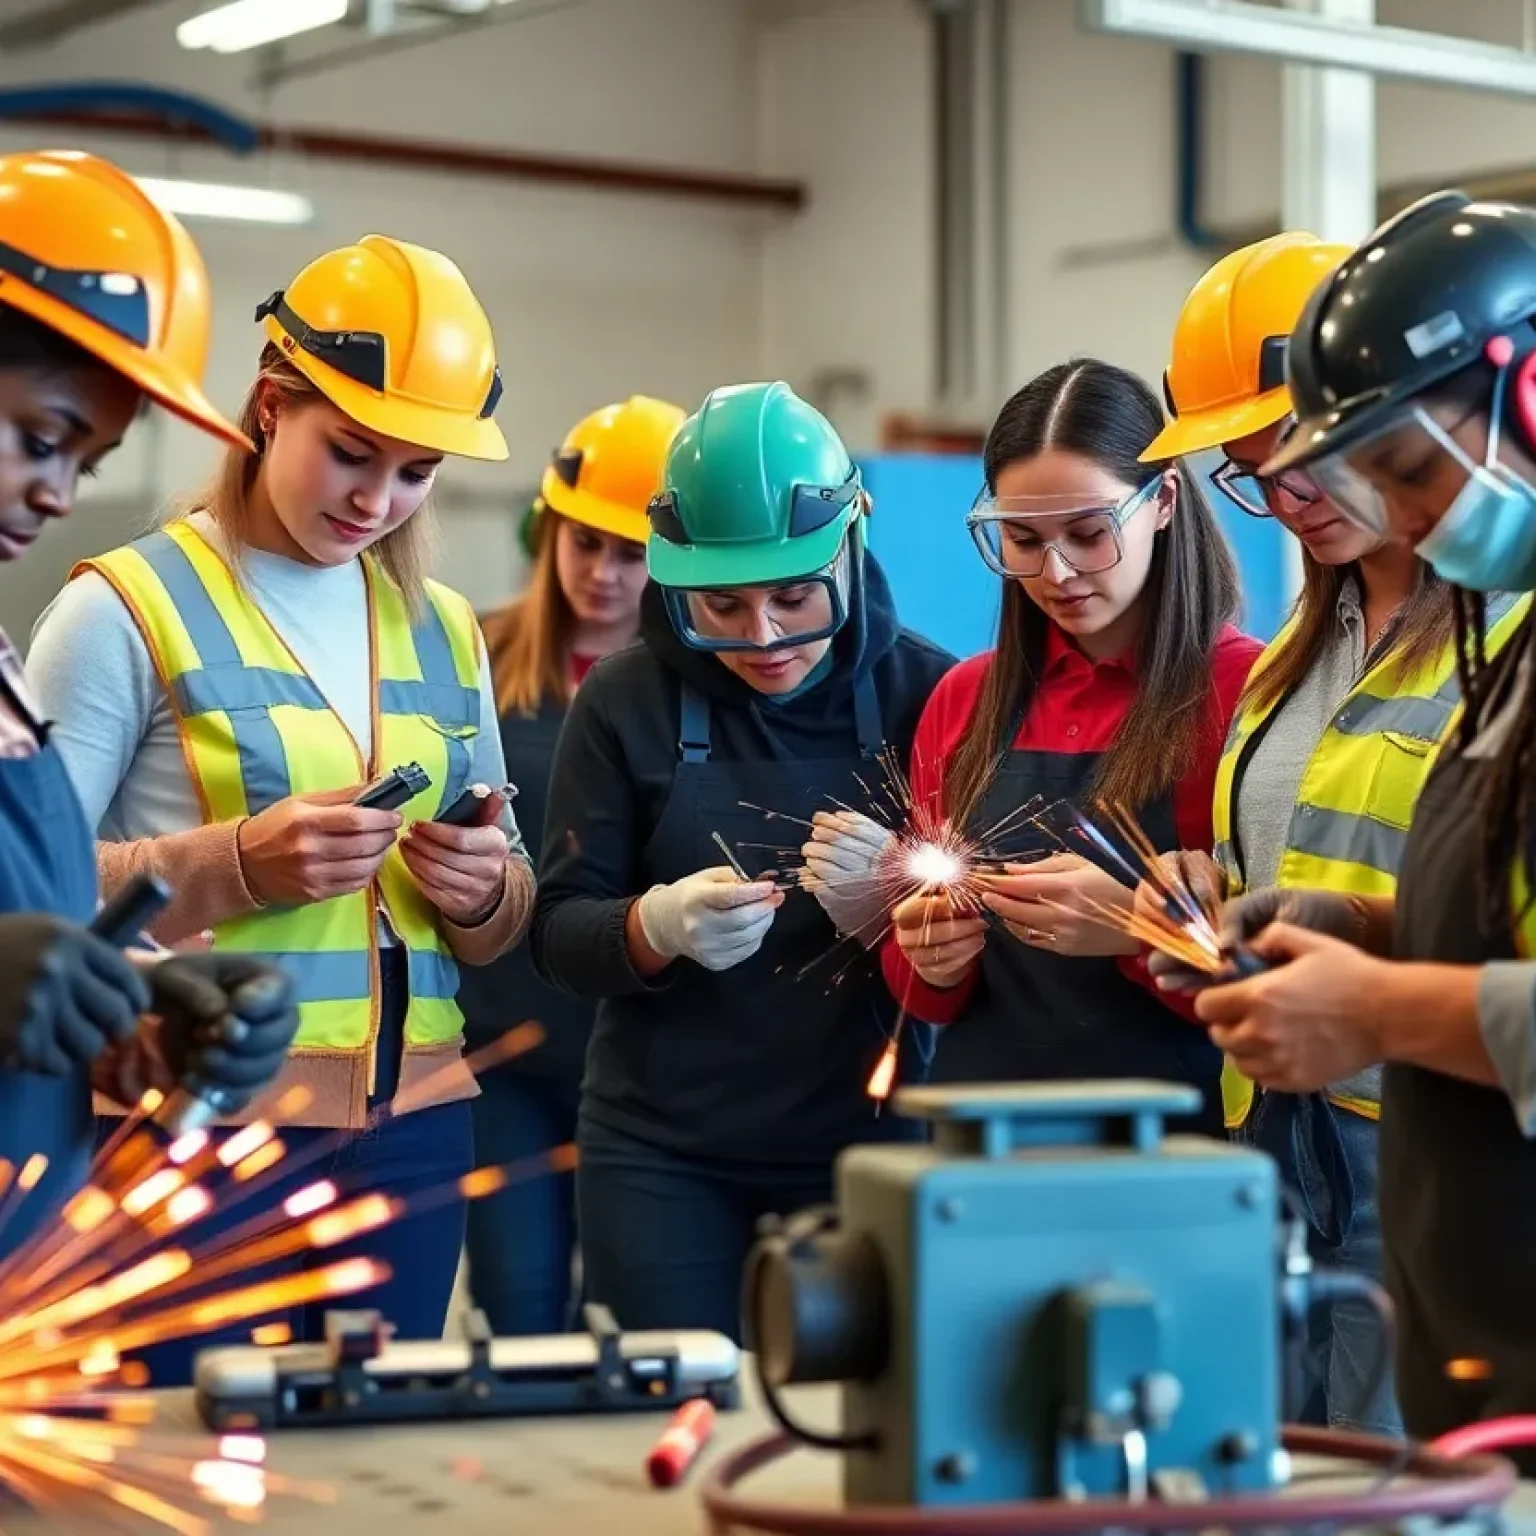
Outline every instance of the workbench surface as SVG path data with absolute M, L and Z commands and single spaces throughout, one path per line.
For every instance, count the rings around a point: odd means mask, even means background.
M 772 1430 L 747 1370 L 743 1375 L 743 1408 L 719 1414 L 714 1437 L 680 1489 L 656 1490 L 647 1482 L 644 1459 L 670 1417 L 667 1413 L 496 1420 L 273 1433 L 268 1439 L 268 1469 L 329 1491 L 325 1503 L 283 1495 L 271 1499 L 259 1528 L 286 1536 L 382 1536 L 395 1531 L 440 1531 L 465 1536 L 700 1536 L 709 1529 L 697 1493 L 705 1472 L 722 1454 Z M 748 1480 L 753 1495 L 826 1506 L 838 1503 L 840 1480 L 837 1457 L 801 1450 Z M 811 1426 L 836 1429 L 838 1392 L 832 1388 L 808 1388 L 786 1394 L 793 1412 Z M 203 1433 L 189 1391 L 163 1393 L 158 1427 L 177 1434 Z M 1536 1484 L 1525 1484 L 1506 1510 L 1506 1536 L 1536 1536 Z M 62 1529 L 37 1517 L 12 1518 L 8 1510 L 3 1526 L 8 1534 Z M 215 1524 L 219 1533 L 253 1530 L 249 1522 Z

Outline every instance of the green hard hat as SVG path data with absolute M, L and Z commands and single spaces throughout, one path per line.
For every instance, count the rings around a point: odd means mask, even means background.
M 668 452 L 661 493 L 651 502 L 647 560 L 649 576 L 663 587 L 700 589 L 788 582 L 817 573 L 833 563 L 849 530 L 867 504 L 856 467 L 832 425 L 783 382 L 728 386 L 713 391 L 680 429 Z

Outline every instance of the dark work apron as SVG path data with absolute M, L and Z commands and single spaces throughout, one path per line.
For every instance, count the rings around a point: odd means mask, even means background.
M 1398 1325 L 1397 1387 L 1406 1425 L 1415 1437 L 1431 1437 L 1478 1418 L 1536 1413 L 1536 1142 L 1522 1135 L 1505 1092 L 1411 1066 L 1390 1063 L 1384 1068 L 1380 1148 L 1380 1196 L 1387 1281 L 1396 1306 Z M 1397 890 L 1395 948 L 1399 959 L 1474 965 L 1517 957 L 1511 934 L 1484 930 L 1478 893 L 1481 827 L 1470 813 L 1491 764 L 1455 757 L 1437 766 L 1417 801 Z M 1446 1367 L 1453 1360 L 1487 1361 L 1486 1380 L 1451 1380 Z M 1536 1452 L 1515 1454 L 1526 1477 L 1536 1473 Z
M 38 754 L 26 759 L 0 758 L 0 912 L 49 912 L 88 924 L 96 907 L 97 881 L 94 840 L 58 752 L 46 741 L 47 731 L 0 680 L 0 698 L 32 724 L 41 744 Z M 84 1073 L 65 1078 L 0 1070 L 0 1155 L 17 1170 L 35 1153 L 49 1159 L 45 1178 L 0 1228 L 0 1257 L 10 1253 L 46 1218 L 55 1219 L 58 1202 L 80 1186 L 93 1146 L 95 1129 L 89 1082 Z
M 1178 1128 L 1223 1134 L 1220 1088 L 1221 1056 L 1202 1029 L 1177 1016 L 1147 989 L 1127 976 L 1113 957 L 1067 957 L 1022 943 L 998 922 L 988 935 L 976 992 L 960 1020 L 939 1030 L 933 1073 L 935 1081 L 995 1083 L 1079 1079 L 1144 1078 L 1190 1084 L 1205 1096 L 1205 1112 L 1180 1123 Z M 975 830 L 995 825 L 1039 796 L 1047 805 L 1063 800 L 1084 806 L 1100 756 L 1011 749 L 972 820 Z M 1138 822 L 1160 852 L 1179 847 L 1171 794 L 1138 811 Z M 1043 831 L 1030 828 L 1002 839 L 1008 855 L 1021 858 L 1060 851 L 1060 845 Z M 1121 876 L 1099 852 L 1084 841 L 1072 850 Z M 1015 740 L 1022 722 L 1016 721 L 1007 740 Z
M 864 1087 L 887 1042 L 897 1012 L 874 958 L 854 940 L 843 940 L 809 892 L 791 890 L 756 954 L 728 970 L 714 973 L 685 958 L 675 963 L 659 990 L 602 1001 L 584 1084 L 583 1115 L 665 1148 L 755 1163 L 801 1164 L 822 1162 L 853 1142 L 916 1138 L 921 1127 L 874 1105 Z M 679 762 L 672 788 L 639 862 L 646 883 L 670 883 L 725 862 L 712 834 L 719 831 L 750 875 L 799 865 L 806 821 L 838 800 L 858 809 L 870 799 L 859 778 L 872 785 L 883 740 L 880 705 L 872 681 L 866 677 L 855 686 L 855 716 L 845 757 L 713 761 L 710 702 L 686 682 L 681 689 Z M 897 1082 L 911 1082 L 925 1072 L 932 1032 L 908 1022 Z M 785 845 L 783 855 L 753 845 Z M 772 820 L 751 806 L 778 812 Z
M 485 967 L 461 967 L 459 1001 L 465 1016 L 466 1042 L 471 1049 L 482 1047 L 523 1021 L 535 1020 L 544 1027 L 542 1044 L 507 1063 L 504 1070 L 543 1079 L 575 1108 L 594 1011 L 592 1003 L 563 993 L 545 983 L 533 967 L 530 948 L 525 942 Z M 566 711 L 565 702 L 545 700 L 536 716 L 511 713 L 501 716 L 500 731 L 508 779 L 520 789 L 513 807 L 528 851 L 537 869 L 554 752 Z

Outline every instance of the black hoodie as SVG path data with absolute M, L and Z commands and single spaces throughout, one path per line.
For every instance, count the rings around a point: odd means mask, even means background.
M 680 684 L 684 678 L 711 702 L 711 764 L 836 758 L 858 766 L 853 688 L 866 675 L 875 683 L 886 742 L 905 764 L 922 708 L 954 658 L 899 626 L 888 584 L 874 557 L 867 555 L 847 620 L 833 642 L 831 671 L 802 694 L 776 704 L 759 695 L 710 654 L 692 650 L 676 636 L 657 589 L 646 590 L 639 644 L 599 662 L 576 693 L 555 754 L 530 942 L 535 966 L 549 982 L 567 991 L 600 1001 L 583 1084 L 583 1114 L 600 1125 L 680 1153 L 763 1163 L 824 1162 L 846 1144 L 897 1131 L 888 1115 L 877 1123 L 863 1087 L 883 1028 L 888 1031 L 894 1011 L 876 963 L 849 940 L 819 973 L 799 979 L 775 959 L 775 923 L 758 954 L 729 972 L 713 973 L 684 958 L 649 983 L 630 964 L 624 932 L 627 909 L 661 877 L 646 854 L 679 768 Z M 930 1042 L 924 1030 L 912 1028 L 901 1079 L 922 1075 Z M 798 826 L 764 821 L 756 836 L 766 843 L 799 842 Z M 792 890 L 785 903 L 812 903 L 810 894 Z M 837 941 L 827 920 L 826 949 Z

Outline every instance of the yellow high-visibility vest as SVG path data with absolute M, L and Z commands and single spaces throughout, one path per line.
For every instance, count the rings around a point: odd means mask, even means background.
M 1363 896 L 1393 896 L 1414 806 L 1440 746 L 1456 717 L 1461 698 L 1452 645 L 1410 669 L 1391 653 L 1372 665 L 1337 706 L 1303 773 L 1275 883 L 1282 887 L 1310 887 Z M 1234 892 L 1244 888 L 1240 854 L 1234 839 L 1234 797 L 1246 762 L 1284 698 L 1260 705 L 1249 700 L 1235 713 L 1217 773 L 1213 809 L 1215 855 Z M 1488 600 L 1487 654 L 1494 655 L 1523 620 L 1531 598 L 1501 595 Z M 1250 1111 L 1254 1088 L 1228 1062 L 1223 1075 L 1223 1097 L 1228 1127 L 1241 1126 Z M 1246 694 L 1293 632 L 1295 619 L 1286 624 L 1255 664 Z M 1338 1096 L 1340 1106 L 1373 1118 L 1379 1114 L 1379 1104 Z
M 248 818 L 291 795 L 345 788 L 412 761 L 431 775 L 431 786 L 400 809 L 406 824 L 433 817 L 466 789 L 480 717 L 480 631 L 469 602 L 445 587 L 429 582 L 421 613 L 413 620 L 403 594 L 370 554 L 361 559 L 368 595 L 373 757 L 366 763 L 352 734 L 219 553 L 192 524 L 182 521 L 75 568 L 70 577 L 94 569 L 110 582 L 129 610 L 148 649 L 172 708 L 205 825 Z M 213 931 L 214 948 L 261 954 L 284 966 L 297 984 L 301 1022 L 294 1051 L 331 1055 L 373 1052 L 380 1019 L 379 906 L 409 954 L 410 1000 L 405 1023 L 406 1048 L 443 1046 L 461 1035 L 456 966 L 443 938 L 436 911 L 419 891 L 396 846 L 387 855 L 374 882 L 361 892 L 299 907 L 270 907 L 220 923 Z

